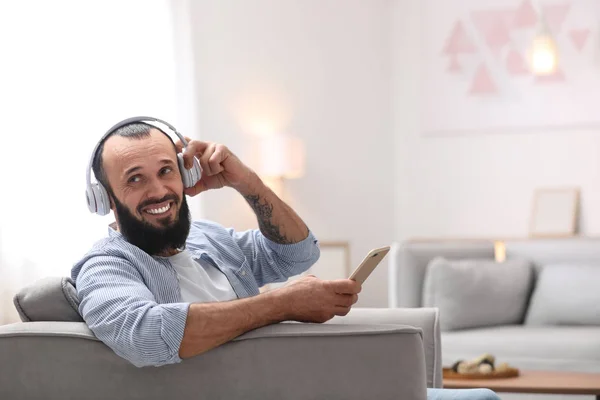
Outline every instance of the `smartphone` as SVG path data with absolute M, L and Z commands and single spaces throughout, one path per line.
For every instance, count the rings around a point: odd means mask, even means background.
M 390 246 L 380 248 L 371 250 L 352 274 L 348 279 L 354 280 L 358 282 L 362 285 L 366 280 L 371 273 L 387 254 L 390 250 Z

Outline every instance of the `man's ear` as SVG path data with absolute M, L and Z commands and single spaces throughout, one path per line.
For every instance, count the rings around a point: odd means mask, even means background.
M 110 209 L 114 211 L 115 211 L 114 193 L 113 193 L 111 188 L 110 187 L 106 188 L 105 186 L 109 201 Z

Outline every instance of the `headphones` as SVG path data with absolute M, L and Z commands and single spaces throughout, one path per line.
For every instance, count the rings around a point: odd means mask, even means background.
M 98 148 L 108 136 L 123 127 L 135 123 L 143 123 L 159 130 L 169 136 L 164 130 L 152 124 L 148 124 L 148 122 L 158 122 L 165 125 L 176 134 L 181 141 L 185 149 L 188 144 L 186 140 L 173 126 L 166 122 L 157 118 L 140 116 L 142 117 L 134 117 L 126 119 L 116 124 L 107 131 L 98 142 L 93 150 L 86 174 L 86 180 L 87 184 L 86 191 L 86 196 L 88 208 L 90 212 L 98 214 L 102 216 L 107 215 L 110 211 L 110 199 L 107 191 L 100 182 L 91 183 L 91 173 L 95 156 Z M 182 180 L 185 188 L 193 187 L 201 178 L 201 168 L 195 156 L 193 159 L 193 167 L 189 170 L 185 168 L 182 152 L 177 154 L 179 168 L 182 176 Z

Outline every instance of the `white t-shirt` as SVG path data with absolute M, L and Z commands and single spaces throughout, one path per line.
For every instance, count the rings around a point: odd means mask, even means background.
M 209 262 L 202 259 L 195 261 L 187 250 L 185 250 L 169 258 L 178 275 L 182 299 L 182 302 L 197 303 L 227 301 L 237 299 L 237 296 L 226 276 L 216 267 Z

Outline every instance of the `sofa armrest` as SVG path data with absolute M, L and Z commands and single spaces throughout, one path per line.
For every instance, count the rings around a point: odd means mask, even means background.
M 427 386 L 430 388 L 442 388 L 441 336 L 439 322 L 439 314 L 437 308 L 396 308 L 392 309 L 386 308 L 353 308 L 347 316 L 341 317 L 336 317 L 327 323 L 340 324 L 367 324 L 371 325 L 384 324 L 407 325 L 419 328 L 423 331 L 423 341 L 427 374 Z
M 0 326 L 0 398 L 26 398 L 30 399 L 69 398 L 104 399 L 108 398 L 151 399 L 284 399 L 288 400 L 305 399 L 426 399 L 426 377 L 421 330 L 415 327 L 392 325 L 350 325 L 283 323 L 269 326 L 249 332 L 222 346 L 174 365 L 138 368 L 118 356 L 91 333 L 84 323 L 66 322 L 29 322 Z
M 15 323 L 6 325 L 0 325 L 0 339 L 4 339 L 14 337 L 50 337 L 77 338 L 95 341 L 99 341 L 85 323 L 79 322 L 38 321 L 38 322 Z

